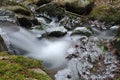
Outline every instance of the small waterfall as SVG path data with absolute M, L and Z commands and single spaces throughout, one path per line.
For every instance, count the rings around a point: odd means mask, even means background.
M 24 29 L 20 27 L 19 26 L 19 31 L 13 32 L 10 34 L 9 32 L 9 31 L 12 32 L 9 30 L 7 28 L 7 32 L 5 29 L 4 32 L 5 30 L 8 34 L 7 35 L 9 39 L 9 40 L 11 43 L 12 44 L 16 47 L 26 52 L 26 53 L 23 54 L 24 53 L 22 53 L 25 57 L 26 56 L 37 59 L 42 60 L 45 65 L 47 69 L 52 69 L 60 67 L 64 64 L 66 63 L 66 61 L 65 56 L 67 55 L 66 52 L 69 47 L 70 47 L 71 43 L 71 41 L 58 39 L 56 40 L 49 40 L 45 39 L 39 40 L 35 37 L 35 35 Z

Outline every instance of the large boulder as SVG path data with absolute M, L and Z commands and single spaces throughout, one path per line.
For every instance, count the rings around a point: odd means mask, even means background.
M 61 5 L 67 9 L 65 10 L 71 11 L 69 12 L 73 12 L 79 14 L 88 14 L 92 9 L 94 5 L 94 4 L 93 0 L 54 0 L 52 1 L 60 5 Z
M 28 28 L 34 25 L 35 25 L 39 24 L 33 13 L 30 9 L 25 6 L 14 1 L 13 1 L 5 0 L 5 2 L 4 0 L 1 8 L 4 9 L 14 12 L 16 17 L 17 17 L 18 21 L 21 27 L 22 25 L 23 27 Z M 7 5 L 7 1 L 9 2 Z
M 46 4 L 42 6 L 41 6 L 36 10 L 38 13 L 39 14 L 43 14 L 43 16 L 46 15 L 52 18 L 56 18 L 58 21 L 62 19 L 63 18 L 65 14 L 65 10 L 55 3 L 48 3 L 50 4 Z

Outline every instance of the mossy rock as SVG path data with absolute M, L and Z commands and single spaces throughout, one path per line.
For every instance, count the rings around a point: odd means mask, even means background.
M 0 66 L 1 64 L 0 69 L 0 80 L 8 80 L 6 79 L 13 80 L 50 80 L 52 79 L 48 76 L 43 67 L 41 64 L 41 61 L 32 59 L 26 57 L 11 55 L 1 52 L 0 53 Z M 39 73 L 31 70 L 32 69 L 40 69 L 46 73 L 46 74 Z
M 18 21 L 20 24 L 20 26 L 26 27 L 27 28 L 33 26 L 31 25 L 35 25 L 39 24 L 33 13 L 30 11 L 32 10 L 30 10 L 24 6 L 20 5 L 16 5 L 14 6 L 8 6 L 7 9 L 14 12 L 16 17 L 17 17 Z
M 77 27 L 81 26 L 85 23 L 86 25 L 87 18 L 84 16 L 80 15 L 67 11 L 65 13 L 65 17 L 61 20 L 60 21 L 60 26 L 64 26 L 67 30 L 72 30 Z
M 3 1 L 5 2 L 3 4 L 5 5 L 2 5 L 2 8 L 10 11 L 14 12 L 16 17 L 17 17 L 18 21 L 21 27 L 22 26 L 26 28 L 27 26 L 27 28 L 32 26 L 33 25 L 38 25 L 39 24 L 32 11 L 24 5 L 23 5 L 20 3 L 18 3 L 14 1 L 8 1 L 9 2 L 7 5 L 7 1 Z M 21 21 L 21 19 L 23 20 L 25 21 Z M 24 23 L 25 22 L 27 23 Z M 28 23 L 29 23 L 29 24 L 28 25 Z
M 115 8 L 106 6 L 96 6 L 91 12 L 89 15 L 89 18 L 93 20 L 99 20 L 106 23 L 107 24 L 115 25 L 116 24 L 120 24 L 120 11 Z
M 18 4 L 14 1 L 6 0 L 1 0 L 0 3 L 0 7 L 4 7 L 10 5 L 16 5 Z
M 24 0 L 20 2 L 25 5 L 29 5 L 33 4 L 38 6 L 42 6 L 41 5 L 49 3 L 51 0 Z
M 14 13 L 23 15 L 27 16 L 31 16 L 32 15 L 30 10 L 27 8 L 21 5 L 17 5 L 13 6 L 8 6 L 7 9 L 14 12 Z
M 71 35 L 83 35 L 88 37 L 92 35 L 92 30 L 91 32 L 88 28 L 84 27 L 78 27 L 74 29 Z
M 80 14 L 84 14 L 84 15 L 89 13 L 92 9 L 94 4 L 93 0 L 54 0 L 52 1 L 62 6 L 68 11 L 82 15 Z
M 64 17 L 65 11 L 65 10 L 58 5 L 54 3 L 48 3 L 50 4 L 46 4 L 44 5 L 39 7 L 36 11 L 40 14 L 45 14 L 53 18 L 55 18 L 59 20 L 60 20 Z

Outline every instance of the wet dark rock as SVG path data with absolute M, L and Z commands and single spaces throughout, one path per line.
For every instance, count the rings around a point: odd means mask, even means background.
M 8 50 L 6 45 L 2 37 L 0 35 L 0 52 L 5 51 L 7 52 Z
M 20 27 L 21 26 L 28 28 L 32 26 L 32 25 L 31 21 L 25 18 L 18 18 L 18 22 L 20 23 Z
M 94 4 L 93 3 L 86 5 L 88 6 L 82 7 L 76 7 L 68 3 L 67 2 L 65 6 L 66 10 L 67 10 L 74 13 L 81 14 L 79 15 L 85 14 L 83 15 L 88 14 L 90 13 L 92 9 Z
M 63 36 L 67 33 L 66 32 L 64 33 L 60 31 L 53 31 L 55 32 L 50 32 L 52 33 L 48 34 L 48 36 L 59 37 Z
M 65 10 L 58 5 L 54 3 L 48 3 L 50 4 L 46 4 L 42 6 L 41 6 L 36 10 L 39 14 L 43 14 L 44 15 L 45 14 L 51 17 L 52 18 L 53 18 L 57 19 L 57 21 L 61 20 L 64 16 L 65 14 Z
M 51 0 L 23 0 L 19 2 L 22 2 L 20 3 L 27 6 L 28 5 L 34 5 L 41 6 L 41 5 L 49 3 Z
M 38 26 L 33 27 L 33 29 L 31 31 L 36 34 L 37 34 L 38 39 L 39 38 L 42 37 L 59 37 L 64 36 L 67 32 L 67 30 L 62 26 L 57 27 L 55 26 L 56 27 L 52 26 L 51 27 L 45 26 L 40 25 Z
M 46 4 L 52 1 L 50 0 L 38 0 L 35 4 L 38 6 L 40 6 L 44 4 Z

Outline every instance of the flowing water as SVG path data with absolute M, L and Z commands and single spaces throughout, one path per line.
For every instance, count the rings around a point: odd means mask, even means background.
M 51 38 L 49 39 L 43 38 L 40 40 L 36 38 L 36 35 L 38 34 L 32 34 L 35 33 L 34 30 L 32 32 L 18 26 L 14 26 L 10 25 L 13 27 L 12 29 L 7 26 L 3 25 L 1 27 L 1 33 L 5 32 L 3 33 L 6 33 L 2 35 L 4 39 L 8 44 L 12 44 L 13 45 L 21 50 L 23 50 L 25 53 L 21 55 L 41 60 L 42 60 L 46 69 L 51 70 L 63 67 L 64 66 L 65 68 L 57 72 L 55 76 L 55 80 L 98 80 L 102 80 L 113 79 L 115 75 L 114 74 L 113 72 L 115 72 L 117 65 L 118 61 L 116 60 L 116 56 L 113 55 L 109 52 L 105 52 L 104 54 L 96 44 L 99 40 L 99 37 L 104 40 L 105 39 L 109 39 L 113 38 L 114 35 L 110 36 L 112 33 L 113 32 L 109 30 L 107 31 L 101 31 L 97 29 L 93 28 L 94 32 L 94 36 L 88 37 L 81 35 L 79 35 L 71 36 L 72 31 L 68 31 L 66 35 L 64 37 L 56 38 Z M 39 18 L 38 20 L 43 23 L 44 26 L 51 27 L 49 26 L 55 27 L 59 27 L 59 24 L 54 21 L 47 23 L 43 18 Z

